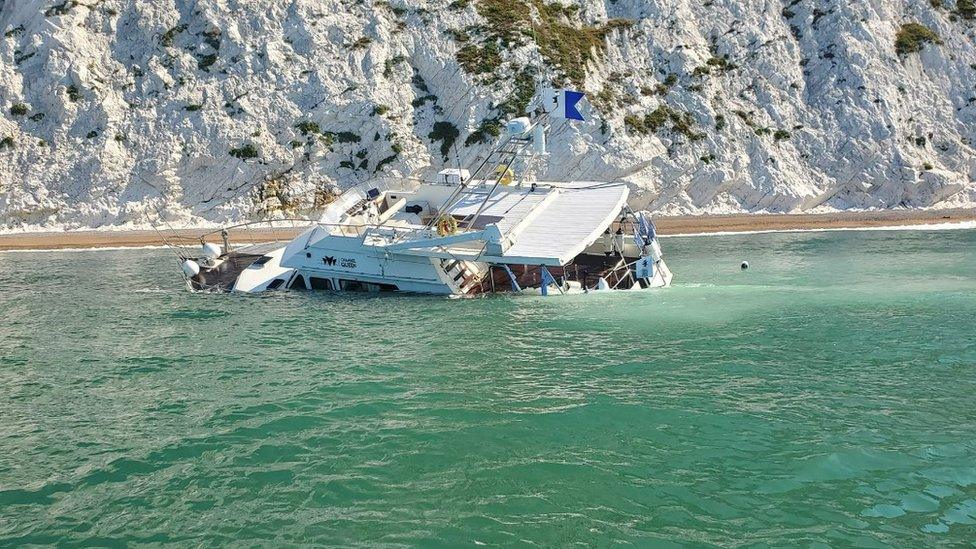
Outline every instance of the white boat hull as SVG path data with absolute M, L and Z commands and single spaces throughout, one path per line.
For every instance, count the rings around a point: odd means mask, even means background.
M 549 285 L 544 292 L 541 286 L 515 289 L 510 283 L 490 278 L 489 273 L 503 267 L 494 267 L 486 263 L 461 262 L 404 254 L 395 254 L 349 246 L 331 248 L 321 247 L 309 247 L 299 257 L 282 266 L 281 259 L 287 253 L 284 247 L 269 252 L 259 261 L 243 270 L 233 286 L 233 291 L 244 293 L 258 293 L 280 289 L 377 292 L 392 291 L 422 294 L 445 295 L 470 295 L 495 292 L 514 292 L 525 295 L 567 295 L 606 291 L 636 291 L 670 286 L 673 276 L 663 259 L 655 263 L 652 276 L 644 279 L 621 279 L 611 286 L 604 281 L 584 287 L 580 282 L 564 282 L 559 285 Z

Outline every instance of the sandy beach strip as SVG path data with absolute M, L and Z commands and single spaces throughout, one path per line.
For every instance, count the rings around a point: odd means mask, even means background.
M 817 214 L 742 214 L 707 216 L 677 216 L 656 218 L 655 222 L 661 235 L 670 236 L 694 234 L 778 231 L 803 231 L 876 228 L 971 223 L 976 221 L 976 208 L 965 209 L 844 212 Z
M 665 236 L 696 234 L 802 230 L 853 229 L 937 225 L 952 223 L 976 222 L 976 209 L 952 209 L 954 210 L 845 212 L 821 214 L 749 214 L 659 217 L 655 219 L 660 235 Z M 157 232 L 150 230 L 94 230 L 1 234 L 0 239 L 0 250 L 32 250 L 106 248 L 130 248 L 160 246 L 170 243 L 196 248 L 200 242 L 200 236 L 213 230 L 205 228 Z M 237 244 L 291 239 L 302 229 L 288 228 L 272 230 L 262 228 L 231 232 L 230 241 Z M 207 240 L 220 243 L 219 233 Z

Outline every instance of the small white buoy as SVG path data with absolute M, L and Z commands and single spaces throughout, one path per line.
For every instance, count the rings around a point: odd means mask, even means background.
M 188 278 L 193 278 L 197 276 L 200 272 L 200 268 L 199 264 L 195 261 L 189 259 L 184 261 L 181 265 L 182 270 Z
M 204 257 L 215 260 L 215 259 L 219 258 L 222 252 L 221 248 L 219 245 L 211 243 L 204 243 L 202 246 L 202 253 Z
M 740 266 L 741 270 L 747 270 L 749 269 L 749 265 L 748 261 L 743 261 Z

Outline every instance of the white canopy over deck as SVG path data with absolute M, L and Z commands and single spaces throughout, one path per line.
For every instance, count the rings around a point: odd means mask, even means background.
M 416 248 L 402 252 L 421 255 L 438 256 L 493 263 L 558 266 L 565 265 L 596 241 L 620 213 L 629 195 L 629 188 L 624 184 L 615 185 L 593 182 L 560 182 L 557 187 L 547 187 L 542 183 L 534 192 L 527 188 L 499 188 L 490 198 L 479 216 L 479 226 L 486 222 L 496 223 L 505 239 L 514 243 L 500 255 L 482 255 L 483 245 L 481 241 L 450 245 L 445 248 Z M 488 194 L 488 188 L 482 188 L 467 194 L 449 213 L 459 218 L 475 214 Z

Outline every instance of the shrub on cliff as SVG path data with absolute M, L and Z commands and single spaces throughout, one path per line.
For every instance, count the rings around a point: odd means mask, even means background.
M 460 133 L 456 126 L 449 122 L 440 121 L 434 124 L 432 130 L 427 137 L 432 141 L 441 141 L 440 151 L 444 158 L 448 158 L 452 146 Z
M 313 121 L 301 121 L 296 123 L 294 127 L 300 131 L 303 135 L 318 134 L 322 132 L 318 123 Z
M 903 24 L 896 36 L 895 45 L 896 52 L 900 55 L 904 55 L 921 51 L 926 43 L 942 44 L 942 41 L 938 34 L 927 27 L 918 23 L 909 23 Z
M 480 48 L 472 44 L 467 44 L 458 50 L 456 57 L 459 63 L 468 74 L 476 75 L 494 72 L 502 63 L 502 59 L 497 44 L 491 42 Z
M 258 157 L 259 154 L 256 148 L 253 144 L 245 144 L 240 147 L 231 149 L 228 153 L 232 156 L 243 160 Z
M 963 18 L 971 20 L 976 18 L 976 1 L 972 0 L 958 0 L 956 6 L 956 13 Z

